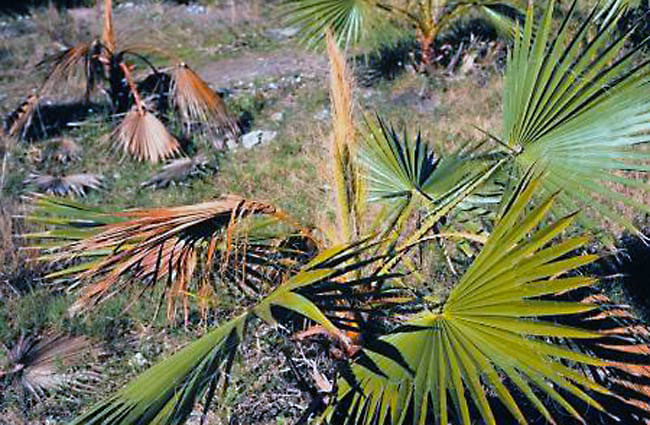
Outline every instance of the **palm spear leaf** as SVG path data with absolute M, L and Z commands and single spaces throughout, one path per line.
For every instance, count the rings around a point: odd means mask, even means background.
M 292 264 L 291 260 L 296 257 L 295 251 L 282 249 L 273 238 L 254 238 L 250 233 L 247 218 L 255 216 L 285 219 L 284 214 L 271 205 L 234 196 L 228 196 L 209 202 L 187 206 L 108 213 L 86 208 L 77 204 L 57 202 L 48 198 L 36 198 L 35 202 L 42 210 L 27 219 L 59 224 L 62 228 L 26 236 L 55 242 L 33 247 L 46 250 L 43 260 L 54 262 L 65 260 L 82 259 L 86 261 L 50 275 L 50 278 L 73 275 L 80 279 L 94 282 L 85 289 L 81 298 L 73 307 L 73 312 L 109 295 L 124 283 L 124 277 L 144 282 L 144 289 L 166 280 L 169 312 L 172 315 L 177 298 L 185 299 L 191 285 L 199 285 L 197 292 L 206 284 L 206 279 L 192 280 L 199 271 L 202 276 L 212 271 L 215 262 L 222 277 L 229 278 L 257 293 L 255 282 L 275 283 Z
M 145 109 L 133 108 L 124 118 L 120 124 L 111 134 L 111 138 L 124 153 L 132 156 L 141 161 L 147 161 L 155 163 L 171 157 L 180 153 L 181 148 L 178 142 L 167 130 L 161 121 L 152 113 Z
M 532 165 L 547 169 L 548 173 L 543 185 L 548 193 L 563 189 L 558 202 L 567 210 L 574 210 L 577 206 L 585 205 L 601 215 L 631 229 L 635 228 L 623 214 L 608 206 L 613 202 L 647 212 L 650 208 L 614 190 L 612 185 L 621 185 L 634 189 L 647 190 L 647 184 L 620 174 L 626 171 L 647 172 L 650 153 L 634 148 L 650 141 L 650 86 L 649 81 L 650 61 L 639 57 L 641 46 L 635 46 L 627 52 L 622 51 L 628 34 L 612 40 L 612 36 L 620 12 L 602 28 L 598 28 L 595 19 L 598 9 L 594 9 L 581 26 L 576 34 L 571 37 L 568 23 L 575 8 L 576 2 L 551 40 L 553 5 L 552 1 L 546 11 L 537 35 L 533 37 L 532 7 L 529 11 L 523 37 L 517 38 L 507 66 L 504 96 L 504 142 L 517 154 L 515 162 L 519 174 Z M 589 31 L 596 26 L 594 37 L 583 43 Z
M 24 180 L 24 184 L 34 185 L 38 192 L 59 196 L 66 196 L 71 194 L 82 197 L 86 196 L 87 190 L 91 189 L 98 190 L 102 188 L 104 178 L 102 175 L 86 173 L 63 176 L 42 175 L 31 173 L 28 178 Z
M 243 314 L 225 323 L 170 357 L 155 365 L 114 395 L 92 408 L 85 414 L 74 421 L 72 425 L 89 425 L 93 424 L 114 425 L 150 424 L 167 425 L 184 423 L 200 398 L 206 396 L 205 412 L 220 383 L 222 391 L 226 389 L 237 349 L 243 343 L 250 320 L 255 316 L 270 324 L 282 323 L 286 318 L 281 311 L 291 311 L 309 319 L 334 333 L 341 332 L 328 317 L 327 308 L 319 309 L 318 298 L 335 291 L 345 281 L 347 286 L 354 286 L 367 281 L 347 277 L 366 264 L 346 265 L 348 259 L 359 255 L 367 247 L 351 245 L 332 248 L 316 257 L 300 271 L 287 279 L 258 304 Z
M 236 120 L 228 113 L 225 103 L 215 92 L 186 64 L 182 62 L 175 66 L 172 76 L 172 90 L 174 102 L 180 113 L 184 123 L 189 127 L 195 124 L 199 124 L 211 134 L 216 135 L 227 134 L 236 136 L 240 133 Z
M 346 64 L 346 58 L 335 42 L 330 32 L 327 32 L 327 48 L 330 65 L 330 97 L 333 109 L 333 134 L 331 140 L 330 151 L 332 162 L 332 179 L 335 187 L 337 220 L 339 241 L 349 242 L 359 237 L 364 205 L 363 201 L 365 188 L 357 164 L 354 160 L 357 147 L 356 137 L 357 133 L 354 119 L 353 94 L 354 79 Z
M 546 296 L 593 285 L 596 279 L 581 276 L 561 277 L 565 273 L 596 260 L 594 255 L 565 256 L 585 244 L 587 238 L 577 237 L 548 245 L 574 221 L 574 215 L 565 217 L 546 227 L 534 230 L 550 210 L 557 195 L 552 196 L 530 212 L 526 212 L 526 206 L 541 183 L 538 178 L 529 183 L 527 176 L 517 197 L 508 206 L 481 252 L 451 292 L 441 308 L 428 309 L 407 321 L 399 329 L 366 348 L 360 361 L 353 365 L 349 376 L 339 382 L 338 398 L 341 404 L 330 409 L 328 415 L 334 422 L 362 424 L 380 423 L 447 424 L 452 406 L 459 423 L 470 425 L 470 399 L 487 425 L 497 423 L 488 399 L 488 390 L 493 392 L 519 423 L 526 424 L 527 420 L 513 395 L 512 388 L 517 388 L 534 408 L 550 422 L 554 423 L 553 414 L 537 394 L 541 392 L 571 415 L 580 419 L 580 412 L 567 400 L 578 400 L 595 409 L 602 409 L 601 405 L 590 392 L 610 395 L 610 390 L 568 364 L 579 364 L 601 367 L 611 365 L 607 361 L 572 349 L 557 340 L 594 340 L 604 336 L 598 331 L 558 324 L 547 318 L 593 311 L 597 304 L 550 300 Z
M 109 54 L 113 54 L 116 49 L 116 42 L 113 21 L 113 11 L 112 0 L 104 0 L 104 10 L 103 21 L 102 34 L 101 41 L 103 46 L 108 50 Z

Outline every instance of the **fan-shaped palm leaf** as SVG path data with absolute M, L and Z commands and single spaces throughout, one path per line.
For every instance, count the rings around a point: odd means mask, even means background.
M 209 134 L 217 136 L 224 133 L 235 136 L 239 134 L 238 126 L 235 120 L 229 115 L 224 102 L 215 92 L 186 64 L 181 62 L 174 67 L 172 91 L 175 105 L 179 110 L 184 123 L 189 127 L 196 124 L 200 125 L 202 129 L 207 130 Z
M 73 371 L 73 367 L 80 366 L 87 356 L 99 353 L 92 341 L 84 337 L 72 337 L 61 335 L 52 335 L 42 338 L 36 338 L 21 336 L 8 354 L 8 370 L 0 371 L 0 376 L 6 374 L 17 377 L 24 388 L 30 392 L 33 396 L 40 399 L 48 392 L 75 389 L 79 391 L 88 390 L 88 384 L 95 382 L 100 378 L 100 374 L 90 368 L 84 368 Z
M 649 207 L 612 189 L 614 184 L 647 191 L 648 187 L 644 182 L 620 175 L 625 171 L 649 172 L 650 154 L 643 150 L 633 150 L 636 146 L 650 141 L 650 61 L 639 57 L 640 46 L 633 47 L 627 52 L 623 51 L 627 34 L 615 40 L 611 38 L 617 19 L 612 19 L 603 28 L 598 28 L 595 17 L 599 9 L 594 9 L 574 36 L 570 37 L 569 22 L 575 8 L 575 3 L 557 31 L 552 28 L 553 2 L 551 0 L 537 35 L 533 37 L 532 7 L 529 11 L 524 35 L 517 39 L 508 60 L 504 96 L 504 142 L 517 154 L 515 161 L 520 174 L 530 166 L 546 168 L 548 172 L 543 184 L 548 193 L 563 189 L 558 201 L 567 211 L 585 205 L 607 218 L 633 229 L 634 227 L 621 213 L 610 208 L 607 201 L 620 203 L 642 211 L 650 211 Z M 597 28 L 593 39 L 583 42 L 592 28 Z M 552 31 L 558 35 L 551 40 Z
M 126 154 L 133 156 L 140 161 L 148 161 L 154 163 L 158 162 L 176 155 L 180 152 L 180 145 L 176 139 L 169 133 L 161 121 L 152 113 L 145 109 L 133 108 L 124 118 L 118 127 L 111 133 L 111 138 L 122 150 Z
M 313 44 L 324 38 L 327 30 L 333 30 L 338 45 L 345 45 L 357 42 L 368 35 L 373 26 L 378 25 L 382 17 L 378 12 L 375 2 L 370 0 L 287 0 L 288 7 L 287 11 L 291 25 L 300 25 L 302 38 L 308 43 Z
M 480 253 L 440 308 L 425 308 L 424 312 L 405 322 L 403 326 L 365 349 L 361 360 L 352 367 L 351 376 L 339 382 L 338 404 L 328 414 L 336 423 L 361 424 L 381 423 L 400 424 L 449 423 L 448 409 L 453 407 L 459 423 L 470 425 L 470 399 L 486 424 L 497 424 L 486 391 L 493 391 L 519 423 L 526 424 L 527 420 L 513 396 L 511 388 L 517 388 L 534 408 L 553 424 L 553 415 L 538 395 L 540 391 L 574 417 L 580 417 L 580 413 L 568 400 L 578 400 L 596 409 L 603 408 L 589 393 L 611 394 L 608 389 L 570 366 L 565 362 L 603 367 L 610 365 L 606 360 L 571 349 L 559 341 L 553 342 L 546 338 L 565 340 L 596 339 L 604 335 L 589 329 L 559 325 L 545 318 L 593 311 L 597 304 L 551 300 L 539 298 L 595 284 L 595 279 L 580 276 L 564 277 L 560 276 L 595 259 L 594 255 L 565 256 L 583 245 L 588 240 L 580 236 L 549 245 L 575 218 L 571 215 L 540 229 L 527 238 L 527 234 L 535 229 L 551 208 L 556 196 L 551 197 L 529 213 L 525 213 L 526 206 L 539 186 L 539 179 L 528 184 L 526 178 L 524 188 L 509 206 Z

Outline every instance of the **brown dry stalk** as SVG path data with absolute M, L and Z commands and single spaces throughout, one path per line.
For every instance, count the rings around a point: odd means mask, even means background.
M 104 5 L 104 14 L 102 34 L 102 43 L 105 49 L 107 49 L 111 54 L 114 53 L 116 45 L 114 29 L 113 21 L 112 6 L 112 0 L 105 0 Z

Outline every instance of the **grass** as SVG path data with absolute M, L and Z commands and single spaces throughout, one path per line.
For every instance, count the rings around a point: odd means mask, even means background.
M 111 355 L 103 363 L 108 365 L 106 387 L 61 409 L 61 399 L 56 397 L 25 412 L 18 399 L 0 397 L 0 422 L 12 415 L 29 424 L 49 415 L 47 407 L 56 408 L 58 420 L 68 419 L 102 394 L 121 385 L 140 371 L 133 361 L 138 352 L 150 363 L 176 350 L 208 326 L 224 319 L 242 300 L 227 294 L 219 297 L 217 306 L 206 323 L 195 308 L 187 330 L 179 322 L 167 323 L 163 311 L 154 319 L 157 303 L 156 296 L 131 304 L 137 289 L 121 293 L 82 316 L 68 317 L 66 310 L 76 295 L 59 288 L 55 291 L 42 282 L 42 269 L 25 261 L 29 254 L 18 249 L 25 242 L 11 236 L 33 230 L 11 216 L 26 212 L 21 199 L 30 189 L 21 183 L 30 172 L 89 172 L 102 174 L 108 179 L 105 191 L 91 192 L 84 202 L 110 210 L 195 203 L 230 193 L 273 203 L 310 227 L 334 219 L 328 198 L 334 194 L 324 178 L 327 168 L 330 107 L 324 72 L 296 77 L 297 70 L 287 68 L 282 76 L 269 77 L 278 88 L 268 89 L 269 78 L 259 77 L 234 90 L 226 100 L 232 112 L 249 119 L 251 128 L 278 131 L 276 139 L 263 146 L 218 153 L 199 140 L 193 148 L 206 152 L 220 164 L 218 173 L 190 181 L 188 185 L 155 190 L 139 187 L 160 168 L 114 154 L 103 139 L 112 123 L 99 114 L 77 127 L 63 130 L 83 147 L 82 159 L 63 168 L 47 158 L 39 161 L 47 141 L 17 142 L 2 139 L 0 153 L 7 161 L 2 173 L 0 235 L 0 342 L 11 346 L 21 333 L 63 332 L 88 335 L 111 348 Z M 479 62 L 467 75 L 438 73 L 430 77 L 405 70 L 391 80 L 380 80 L 367 87 L 356 87 L 355 96 L 369 115 L 378 112 L 413 133 L 420 130 L 425 140 L 446 151 L 482 137 L 476 127 L 499 134 L 502 80 L 498 67 Z M 229 1 L 208 5 L 206 15 L 188 15 L 185 7 L 144 0 L 131 8 L 117 8 L 115 20 L 119 28 L 135 37 L 130 28 L 136 28 L 156 42 L 164 43 L 199 71 L 208 64 L 213 70 L 224 59 L 235 61 L 241 56 L 291 51 L 318 57 L 300 50 L 294 40 L 276 40 L 266 35 L 268 29 L 284 25 L 277 13 L 277 2 L 237 2 L 234 11 Z M 261 331 L 254 350 L 242 354 L 241 364 L 252 364 L 255 372 L 235 382 L 227 398 L 225 412 L 214 412 L 209 423 L 220 424 L 223 415 L 243 418 L 241 423 L 272 424 L 293 423 L 308 401 L 299 393 L 283 359 L 277 374 L 277 347 L 284 342 Z M 0 35 L 0 112 L 9 113 L 37 84 L 42 75 L 32 69 L 51 50 L 52 37 L 76 41 L 95 30 L 88 22 L 40 9 L 29 20 L 6 19 L 11 37 Z M 433 283 L 447 278 L 434 263 L 428 275 Z M 624 298 L 623 281 L 611 281 L 611 292 Z M 266 396 L 288 392 L 287 400 L 269 400 Z M 244 380 L 259 377 L 254 383 Z

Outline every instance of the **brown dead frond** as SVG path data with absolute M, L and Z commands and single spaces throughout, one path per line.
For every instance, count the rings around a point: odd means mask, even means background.
M 111 138 L 124 153 L 134 157 L 140 161 L 147 161 L 155 163 L 171 157 L 180 153 L 181 148 L 178 142 L 167 130 L 160 120 L 152 113 L 144 109 L 142 111 L 138 108 L 133 108 L 124 118 L 118 127 L 111 133 Z
M 92 189 L 98 190 L 102 188 L 104 178 L 100 175 L 87 173 L 64 176 L 41 175 L 32 173 L 28 178 L 24 180 L 24 184 L 33 185 L 38 192 L 59 196 L 66 196 L 71 194 L 82 197 L 86 196 L 87 190 Z
M 224 273 L 248 273 L 244 264 L 250 260 L 254 263 L 272 262 L 271 268 L 283 268 L 268 252 L 277 252 L 278 248 L 264 243 L 252 246 L 243 230 L 249 217 L 254 215 L 281 218 L 285 216 L 274 207 L 265 203 L 247 200 L 237 196 L 226 196 L 210 202 L 170 208 L 135 210 L 106 215 L 123 221 L 97 227 L 93 236 L 63 245 L 47 260 L 56 261 L 83 256 L 90 252 L 111 252 L 77 276 L 80 281 L 93 281 L 71 311 L 77 311 L 110 295 L 119 285 L 126 283 L 124 277 L 128 276 L 129 280 L 145 284 L 144 288 L 151 287 L 166 276 L 168 299 L 186 298 L 191 285 L 199 283 L 205 279 L 193 279 L 196 270 L 201 270 L 203 276 L 212 270 L 213 263 L 222 264 L 230 271 Z M 169 309 L 173 310 L 174 300 Z
M 332 115 L 333 134 L 331 147 L 332 163 L 332 176 L 336 193 L 339 242 L 349 242 L 358 237 L 360 232 L 359 227 L 362 215 L 364 191 L 361 177 L 354 158 L 356 151 L 356 128 L 353 116 L 353 78 L 346 64 L 345 56 L 340 50 L 332 35 L 327 33 L 327 48 L 330 64 L 330 96 L 333 110 Z
M 55 55 L 48 57 L 37 65 L 41 67 L 47 66 L 51 67 L 40 91 L 41 95 L 60 90 L 62 85 L 68 84 L 75 80 L 81 73 L 86 81 L 86 95 L 89 96 L 93 88 L 95 81 L 95 76 L 98 65 L 96 57 L 100 50 L 99 45 L 94 42 L 89 43 L 80 43 L 75 46 Z
M 155 188 L 159 188 L 177 184 L 191 178 L 206 174 L 211 171 L 216 171 L 216 167 L 210 163 L 205 155 L 199 154 L 192 158 L 182 158 L 173 160 L 164 166 L 161 171 L 145 182 L 140 186 L 145 187 L 149 186 Z
M 35 94 L 29 95 L 25 101 L 8 116 L 6 121 L 9 135 L 15 137 L 24 136 L 24 135 L 31 125 L 35 113 L 38 107 L 39 101 L 39 97 Z
M 178 109 L 184 123 L 188 127 L 198 124 L 201 128 L 216 136 L 224 134 L 238 135 L 239 131 L 236 121 L 229 115 L 225 103 L 217 93 L 190 68 L 182 62 L 174 67 L 172 91 L 175 105 Z
M 21 336 L 13 347 L 8 353 L 8 362 L 4 369 L 0 371 L 0 376 L 7 375 L 38 399 L 43 398 L 47 393 L 58 390 L 67 392 L 89 392 L 92 388 L 89 384 L 99 382 L 101 375 L 96 369 L 87 366 L 89 358 L 98 356 L 102 353 L 91 340 L 85 337 L 73 337 L 61 335 L 52 335 L 44 338 L 36 338 Z
M 63 138 L 56 140 L 52 142 L 53 147 L 52 151 L 52 157 L 57 161 L 61 163 L 65 164 L 71 161 L 75 161 L 80 159 L 81 154 L 82 150 L 81 146 L 72 139 L 68 137 L 63 137 Z

